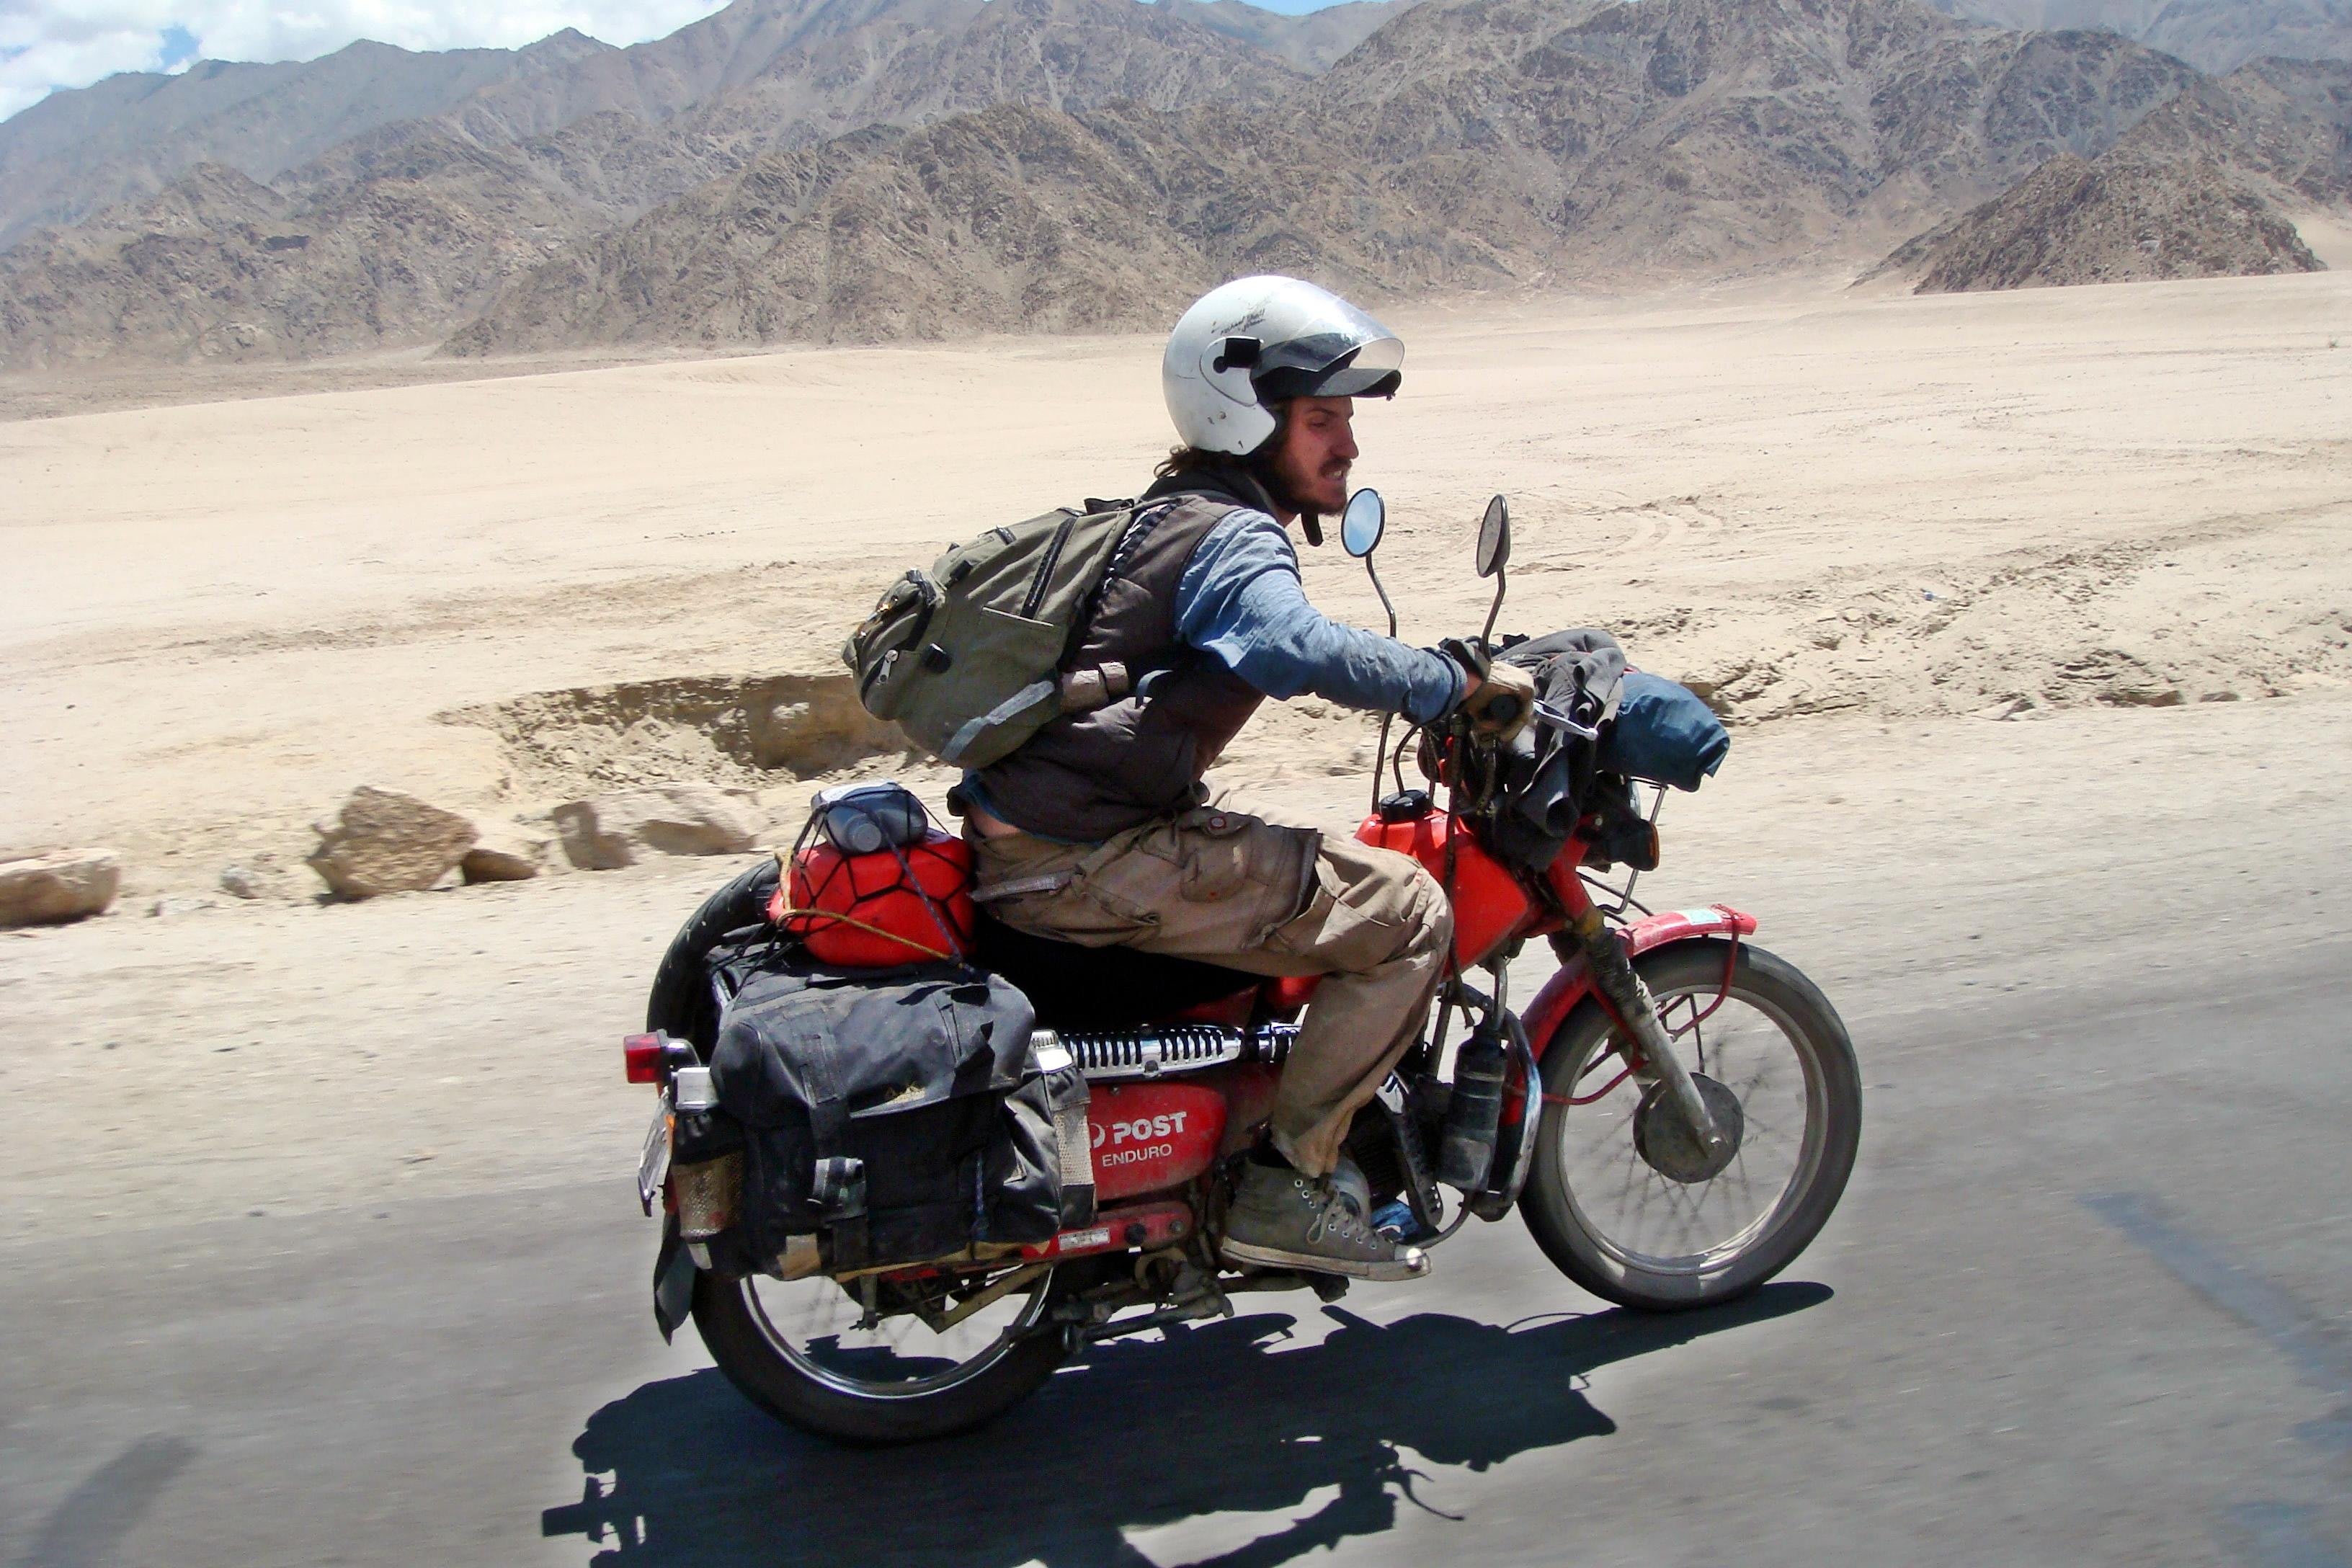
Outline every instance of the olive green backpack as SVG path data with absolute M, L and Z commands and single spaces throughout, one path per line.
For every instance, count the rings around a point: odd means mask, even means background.
M 1066 673 L 1059 667 L 1135 513 L 1133 502 L 1087 500 L 1083 510 L 1062 509 L 1010 527 L 998 527 L 940 555 L 929 571 L 910 570 L 892 584 L 842 650 L 864 708 L 876 718 L 897 722 L 916 743 L 950 764 L 982 768 L 1007 755 L 1056 716 L 1096 710 L 1128 695 L 1131 685 L 1123 666 Z

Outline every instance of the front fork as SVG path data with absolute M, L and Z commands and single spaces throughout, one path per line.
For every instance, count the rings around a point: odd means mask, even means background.
M 1569 932 L 1588 963 L 1601 1002 L 1633 1050 L 1631 1066 L 1637 1079 L 1646 1084 L 1663 1082 L 1694 1131 L 1710 1152 L 1722 1153 L 1727 1140 L 1677 1053 L 1659 1016 L 1657 1008 L 1612 927 L 1588 898 L 1578 897 L 1569 914 Z

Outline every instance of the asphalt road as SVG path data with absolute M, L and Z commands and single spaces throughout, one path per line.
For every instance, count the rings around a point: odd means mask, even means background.
M 666 1348 L 652 1329 L 645 1284 L 655 1238 L 621 1170 L 605 1183 L 284 1218 L 270 1216 L 0 1251 L 0 1564 L 510 1563 L 1077 1565 L 1451 1561 L 1485 1563 L 2352 1563 L 2352 1079 L 2345 1005 L 2352 942 L 2297 945 L 2218 978 L 2118 957 L 2059 988 L 1994 994 L 1978 1005 L 1898 1011 L 1899 976 L 1847 1003 L 1870 1090 L 1864 1157 L 1841 1214 L 1785 1279 L 1738 1308 L 1660 1320 L 1601 1310 L 1552 1273 L 1516 1220 L 1472 1231 L 1442 1251 L 1431 1282 L 1359 1290 L 1329 1310 L 1301 1296 L 1164 1342 L 1105 1348 L 993 1429 L 919 1450 L 844 1452 L 774 1426 L 731 1393 L 688 1336 Z

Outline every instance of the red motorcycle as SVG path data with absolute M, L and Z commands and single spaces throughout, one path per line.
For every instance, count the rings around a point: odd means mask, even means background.
M 1757 922 L 1725 905 L 1648 911 L 1633 899 L 1633 879 L 1656 862 L 1655 819 L 1664 785 L 1642 807 L 1626 780 L 1601 792 L 1539 872 L 1493 851 L 1508 770 L 1495 743 L 1456 720 L 1409 735 L 1391 751 L 1384 727 L 1374 778 L 1393 766 L 1399 787 L 1379 800 L 1357 837 L 1414 856 L 1447 889 L 1456 917 L 1453 969 L 1442 987 L 1428 1034 L 1360 1113 L 1347 1146 L 1342 1188 L 1362 1215 L 1425 1248 L 1517 1208 L 1543 1252 L 1575 1285 L 1624 1306 L 1662 1311 L 1718 1304 L 1753 1290 L 1784 1268 L 1817 1234 L 1838 1203 L 1858 1149 L 1861 1087 L 1849 1038 L 1832 1006 L 1810 979 L 1748 940 Z M 672 1300 L 663 1320 L 688 1310 L 722 1373 L 770 1413 L 815 1432 L 859 1443 L 921 1440 L 970 1427 L 1004 1411 L 1088 1343 L 1234 1311 L 1234 1298 L 1253 1291 L 1307 1289 L 1330 1301 L 1347 1281 L 1324 1275 L 1234 1268 L 1218 1256 L 1224 1205 L 1236 1168 L 1262 1126 L 1312 981 L 1266 979 L 1198 963 L 1118 949 L 1082 949 L 982 922 L 981 958 L 1029 996 L 1084 1070 L 1098 1210 L 1094 1224 L 996 1257 L 830 1273 L 814 1246 L 746 1278 L 695 1267 L 688 1299 Z M 656 978 L 647 1020 L 654 1036 L 633 1037 L 632 1079 L 665 1083 L 640 1174 L 640 1195 L 676 1212 L 668 1178 L 669 1079 L 647 1052 L 709 1054 L 718 1019 L 703 956 L 728 933 L 755 924 L 779 878 L 772 860 L 714 893 L 677 935 Z M 1510 526 L 1501 497 L 1480 529 L 1477 570 L 1497 583 L 1488 637 L 1504 601 Z M 1342 540 L 1370 569 L 1383 524 L 1379 496 L 1350 500 Z M 1511 966 L 1539 938 L 1559 962 L 1530 1002 L 1514 1008 Z M 1596 738 L 1591 717 L 1539 703 L 1535 724 Z M 1402 786 L 1402 757 L 1412 750 L 1445 802 Z M 664 1290 L 686 1298 L 684 1263 Z

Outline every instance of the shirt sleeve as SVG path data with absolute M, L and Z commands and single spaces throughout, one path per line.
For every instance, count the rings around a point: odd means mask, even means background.
M 1221 521 L 1197 546 L 1178 584 L 1175 608 L 1176 633 L 1185 645 L 1215 658 L 1235 675 L 1269 697 L 1285 700 L 1306 691 L 1350 707 L 1402 713 L 1416 722 L 1432 722 L 1459 701 L 1466 678 L 1459 664 L 1445 655 L 1332 621 L 1315 608 L 1305 595 L 1294 546 L 1286 529 L 1264 512 L 1240 508 Z

